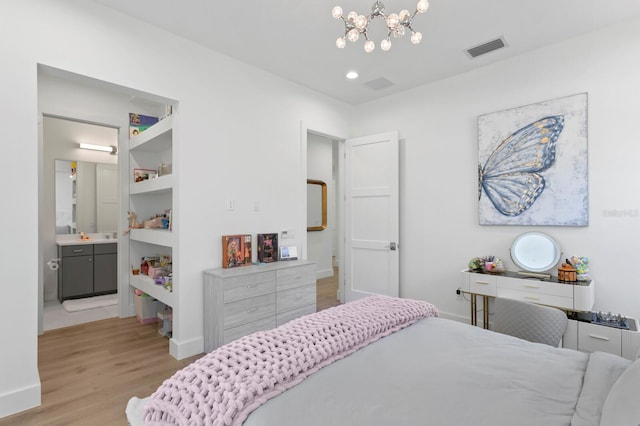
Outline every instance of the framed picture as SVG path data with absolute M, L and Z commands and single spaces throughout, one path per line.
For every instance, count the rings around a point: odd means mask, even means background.
M 157 170 L 147 169 L 134 169 L 134 182 L 139 182 L 157 177 Z
M 130 136 L 136 136 L 151 126 L 159 121 L 159 118 L 135 113 L 129 113 L 130 125 Z
M 280 249 L 280 254 L 279 259 L 282 260 L 297 260 L 297 246 L 281 246 Z
M 479 152 L 478 177 L 479 225 L 588 226 L 587 125 L 587 93 L 574 95 L 479 116 L 478 121 L 478 146 Z
M 242 266 L 246 266 L 251 264 L 251 249 L 252 251 L 251 242 L 252 238 L 251 235 L 229 235 L 227 236 L 222 236 L 222 250 L 223 254 L 222 265 L 223 268 L 230 268 Z
M 258 262 L 263 263 L 267 263 L 274 262 L 278 260 L 278 233 L 268 233 L 266 234 L 258 234 L 257 238 L 258 240 L 257 254 Z

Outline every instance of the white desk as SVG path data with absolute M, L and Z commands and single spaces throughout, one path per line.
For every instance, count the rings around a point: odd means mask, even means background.
M 483 326 L 488 329 L 489 319 L 489 297 L 501 297 L 560 308 L 569 311 L 589 311 L 593 308 L 595 281 L 567 283 L 558 281 L 556 277 L 545 279 L 523 276 L 515 272 L 507 271 L 497 274 L 472 272 L 464 269 L 461 273 L 460 290 L 471 295 L 471 325 L 477 325 L 477 295 L 483 296 Z

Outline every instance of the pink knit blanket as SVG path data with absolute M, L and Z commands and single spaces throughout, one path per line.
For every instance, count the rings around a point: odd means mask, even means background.
M 410 325 L 423 318 L 439 315 L 437 308 L 427 302 L 381 296 L 373 296 L 298 318 L 274 329 L 252 334 L 220 347 L 179 371 L 161 385 L 151 397 L 145 408 L 144 420 L 146 425 L 240 425 L 252 411 L 271 398 L 292 387 L 317 370 L 356 351 L 372 342 Z

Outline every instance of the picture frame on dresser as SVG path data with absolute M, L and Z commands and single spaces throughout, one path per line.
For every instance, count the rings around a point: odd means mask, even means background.
M 240 235 L 228 235 L 222 236 L 222 251 L 223 255 L 222 264 L 223 269 L 251 265 L 251 253 L 252 249 L 251 244 L 252 240 L 252 236 L 248 234 L 242 234 Z
M 257 234 L 257 256 L 258 262 L 263 263 L 269 263 L 278 261 L 278 233 L 267 233 L 263 234 Z

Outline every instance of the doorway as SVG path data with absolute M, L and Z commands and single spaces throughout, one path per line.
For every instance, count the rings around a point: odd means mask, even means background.
M 98 298 L 61 302 L 60 259 L 58 248 L 79 240 L 78 236 L 81 231 L 96 241 L 109 237 L 109 242 L 118 240 L 113 238 L 118 232 L 118 160 L 116 155 L 118 143 L 118 129 L 111 126 L 89 123 L 71 118 L 44 115 L 42 119 L 43 160 L 42 169 L 43 176 L 41 230 L 44 235 L 42 250 L 45 261 L 43 291 L 43 331 L 55 329 L 118 316 L 117 294 L 105 295 Z M 103 147 L 106 151 L 81 148 L 80 143 Z M 87 256 L 87 263 L 94 260 L 92 256 Z M 117 276 L 117 270 L 113 270 L 113 276 Z M 107 151 L 114 146 L 112 153 Z

